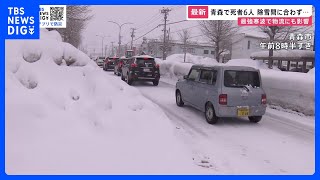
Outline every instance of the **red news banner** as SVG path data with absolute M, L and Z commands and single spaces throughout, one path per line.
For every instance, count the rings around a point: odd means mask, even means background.
M 187 20 L 237 20 L 239 26 L 311 26 L 313 22 L 313 10 L 312 5 L 258 5 L 260 6 L 252 5 L 210 5 L 208 6 L 188 6 L 187 15 Z

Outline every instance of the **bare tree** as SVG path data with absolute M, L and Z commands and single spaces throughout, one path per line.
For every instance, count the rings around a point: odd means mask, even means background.
M 289 38 L 288 38 L 291 33 L 293 33 L 301 31 L 305 29 L 305 27 L 301 27 L 285 26 L 259 26 L 260 30 L 268 35 L 269 39 L 267 41 L 271 43 L 280 42 L 278 43 L 284 42 L 288 42 L 289 40 Z M 268 64 L 268 68 L 270 68 L 270 70 L 273 66 L 273 54 L 274 50 L 275 49 L 271 48 L 269 50 Z
M 71 44 L 76 47 L 78 47 L 81 43 L 81 33 L 87 24 L 88 21 L 92 18 L 90 6 L 67 6 L 66 12 L 68 13 L 66 14 L 67 20 L 67 27 L 65 28 L 58 28 L 54 30 L 56 30 L 60 33 L 64 42 L 67 42 Z
M 170 51 L 171 46 L 172 48 L 172 44 L 174 41 L 172 34 L 171 34 L 168 32 L 166 36 L 166 46 L 165 44 L 166 49 L 165 53 L 168 54 Z M 160 42 L 165 42 L 164 41 L 164 35 L 161 35 L 159 38 Z M 161 47 L 161 51 L 163 51 L 163 43 L 162 44 L 160 47 Z
M 191 33 L 188 29 L 183 29 L 183 31 L 178 33 L 179 36 L 181 41 L 183 42 L 183 47 L 184 45 L 183 49 L 184 53 L 184 63 L 186 59 L 186 57 L 187 49 L 190 42 L 188 41 L 190 41 Z
M 220 62 L 220 57 L 223 52 L 227 51 L 231 47 L 232 43 L 232 39 L 239 27 L 235 25 L 234 21 L 218 20 L 210 20 L 212 21 L 204 20 L 206 21 L 201 21 L 199 22 L 201 31 L 213 44 L 215 48 L 215 57 L 218 62 Z

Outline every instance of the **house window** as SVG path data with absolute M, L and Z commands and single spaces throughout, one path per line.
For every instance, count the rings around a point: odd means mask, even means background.
M 209 50 L 204 50 L 204 54 L 209 54 Z
M 195 49 L 193 48 L 188 48 L 188 52 L 191 53 L 195 53 Z
M 215 54 L 214 51 L 211 51 L 211 55 L 214 55 Z
M 250 49 L 250 42 L 251 44 L 250 40 L 248 40 L 247 49 Z

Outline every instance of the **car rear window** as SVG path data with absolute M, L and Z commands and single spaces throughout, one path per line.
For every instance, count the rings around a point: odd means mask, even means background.
M 254 87 L 260 87 L 260 80 L 259 73 L 256 71 L 241 71 L 231 70 L 228 70 L 224 71 L 224 86 L 227 87 L 240 87 L 249 86 L 247 85 Z
M 137 58 L 136 63 L 138 66 L 144 66 L 145 67 L 155 65 L 155 62 L 153 58 L 146 58 L 148 59 L 142 58 Z

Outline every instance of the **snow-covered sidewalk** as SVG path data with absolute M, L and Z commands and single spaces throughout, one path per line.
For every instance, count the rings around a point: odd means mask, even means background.
M 43 39 L 35 41 L 6 41 L 6 122 L 5 143 L 6 174 L 177 174 L 202 173 L 203 169 L 193 164 L 191 154 L 175 134 L 175 127 L 163 112 L 158 107 L 141 95 L 139 91 L 121 81 L 111 78 L 91 61 L 87 56 L 70 45 L 62 42 L 57 33 L 44 31 L 40 32 Z

